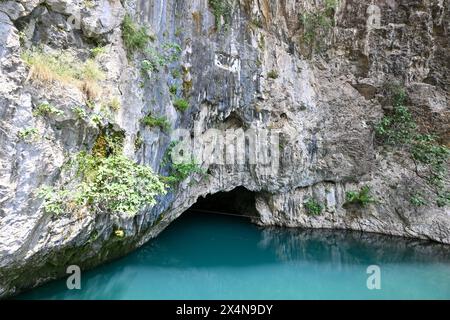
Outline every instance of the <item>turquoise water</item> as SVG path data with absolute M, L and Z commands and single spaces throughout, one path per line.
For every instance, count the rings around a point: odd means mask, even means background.
M 398 238 L 356 232 L 270 228 L 257 227 L 244 218 L 202 214 L 187 213 L 168 227 L 159 237 L 139 250 L 121 259 L 82 274 L 82 290 L 66 290 L 65 280 L 55 281 L 18 297 L 25 299 L 432 299 L 450 299 L 450 247 L 422 241 L 408 241 Z M 366 270 L 369 265 L 379 265 L 381 272 L 381 290 L 368 290 L 366 283 L 368 276 Z

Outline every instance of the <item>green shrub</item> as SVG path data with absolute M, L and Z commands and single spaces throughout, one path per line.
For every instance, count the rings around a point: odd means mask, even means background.
M 162 54 L 166 62 L 167 63 L 171 63 L 179 60 L 182 50 L 181 46 L 175 43 L 169 42 L 167 42 L 162 45 L 162 50 L 163 50 Z
M 229 28 L 228 27 L 231 22 L 232 16 L 232 0 L 208 0 L 208 3 L 212 10 L 215 20 L 215 25 L 217 29 L 221 29 L 221 21 L 223 17 L 225 28 Z
M 28 143 L 34 141 L 39 137 L 39 133 L 38 129 L 34 128 L 26 128 L 26 129 L 19 130 L 17 134 L 20 140 L 21 140 Z
M 99 56 L 104 54 L 106 51 L 106 47 L 95 47 L 90 50 L 91 56 L 93 58 L 95 58 Z
M 144 75 L 150 72 L 159 72 L 160 68 L 167 66 L 169 64 L 179 60 L 182 49 L 178 44 L 166 42 L 159 49 L 152 47 L 146 48 L 144 54 L 146 58 L 141 63 L 141 70 Z
M 416 131 L 417 126 L 409 110 L 403 104 L 404 98 L 401 92 L 398 97 L 394 99 L 394 109 L 392 114 L 383 117 L 379 123 L 375 127 L 375 131 L 379 139 L 384 143 L 393 146 L 397 146 L 410 143 L 413 141 Z
M 100 126 L 103 124 L 103 119 L 104 119 L 102 115 L 98 114 L 93 114 L 90 118 L 90 122 L 95 125 Z
M 150 167 L 137 164 L 123 155 L 119 154 L 105 158 L 93 159 L 95 167 L 91 178 L 84 182 L 80 187 L 80 193 L 77 198 L 77 202 L 96 208 L 100 208 L 111 212 L 124 213 L 134 215 L 146 205 L 155 205 L 155 196 L 165 193 L 165 188 L 163 183 L 161 183 Z
M 152 61 L 145 59 L 141 61 L 141 73 L 144 77 L 148 77 L 148 73 L 151 72 L 157 71 L 157 65 Z
M 442 145 L 437 144 L 435 137 L 431 135 L 416 135 L 411 151 L 412 158 L 423 165 L 427 166 L 428 170 L 427 180 L 432 185 L 439 187 L 443 187 L 443 182 L 447 174 L 447 165 L 450 154 L 450 149 Z
M 59 189 L 47 187 L 40 190 L 38 196 L 44 198 L 44 210 L 48 213 L 59 215 L 59 214 L 71 211 L 75 208 L 79 209 L 86 207 L 94 211 L 113 213 L 121 213 L 131 215 L 137 214 L 141 209 L 147 205 L 154 205 L 156 202 L 155 197 L 159 194 L 165 193 L 165 186 L 153 172 L 149 167 L 137 164 L 123 155 L 115 155 L 105 158 L 97 158 L 93 156 L 84 154 L 78 156 L 86 158 L 77 160 L 84 162 L 84 169 L 80 171 L 84 181 L 73 190 L 63 188 Z
M 147 46 L 151 38 L 148 34 L 146 29 L 144 26 L 140 26 L 133 21 L 130 15 L 127 14 L 124 19 L 122 23 L 122 36 L 124 44 L 127 49 L 129 56 L 139 50 L 144 50 Z
M 437 199 L 437 205 L 440 207 L 444 207 L 450 205 L 450 191 L 439 192 Z
M 189 161 L 191 162 L 177 163 L 173 163 L 171 169 L 170 177 L 172 177 L 174 181 L 182 181 L 189 177 L 191 174 L 195 173 L 204 174 L 204 172 L 198 164 L 193 160 Z
M 267 77 L 271 79 L 277 79 L 279 76 L 278 72 L 276 70 L 272 70 L 267 73 Z
M 316 216 L 321 214 L 324 208 L 325 207 L 316 200 L 312 198 L 309 198 L 304 204 L 304 206 L 306 209 L 307 214 L 311 216 Z
M 169 183 L 174 184 L 180 182 L 184 180 L 194 173 L 205 174 L 204 170 L 192 159 L 188 161 L 181 162 L 173 161 L 173 153 L 174 149 L 179 142 L 180 141 L 172 141 L 169 145 L 163 158 L 163 163 L 162 161 L 163 166 L 168 166 L 169 176 L 164 179 Z
M 189 107 L 189 102 L 185 99 L 181 98 L 177 98 L 173 103 L 174 107 L 178 110 L 183 112 L 187 110 Z
M 371 191 L 369 186 L 363 186 L 360 191 L 350 191 L 346 192 L 346 203 L 344 204 L 355 204 L 364 207 L 372 203 L 376 202 L 374 198 L 370 195 Z
M 102 212 L 135 215 L 147 205 L 153 206 L 156 202 L 155 197 L 166 192 L 166 187 L 150 167 L 136 163 L 122 154 L 122 147 L 116 146 L 117 142 L 116 135 L 112 135 L 97 139 L 97 149 L 109 150 L 109 152 L 101 152 L 93 150 L 92 154 L 81 152 L 68 161 L 69 168 L 76 170 L 76 177 L 72 177 L 70 181 L 78 181 L 77 183 L 65 184 L 57 188 L 53 187 L 42 187 L 37 195 L 45 200 L 43 204 L 45 212 L 57 215 L 87 208 L 94 212 Z
M 448 162 L 450 155 L 450 149 L 438 143 L 437 139 L 434 135 L 426 134 L 422 134 L 418 132 L 416 123 L 413 118 L 409 110 L 404 105 L 407 97 L 405 91 L 397 84 L 389 84 L 387 89 L 388 91 L 388 96 L 391 100 L 394 108 L 392 113 L 385 115 L 375 127 L 375 131 L 377 136 L 378 141 L 392 148 L 398 148 L 408 152 L 411 158 L 416 165 L 416 170 L 422 169 L 421 177 L 425 178 L 430 186 L 436 189 L 435 192 L 438 196 L 438 204 L 442 204 L 446 201 L 439 201 L 439 197 L 443 192 L 444 182 L 448 174 Z
M 58 109 L 50 104 L 46 103 L 40 103 L 33 111 L 33 115 L 36 116 L 63 116 L 64 114 L 64 112 Z
M 334 25 L 334 13 L 338 5 L 338 0 L 326 0 L 324 4 L 319 8 L 314 11 L 310 12 L 306 12 L 301 16 L 300 21 L 303 28 L 303 40 L 310 48 L 310 54 L 312 55 L 315 50 L 321 50 L 324 45 L 324 41 L 326 36 Z
M 146 116 L 141 120 L 143 124 L 151 128 L 155 127 L 159 127 L 162 130 L 167 132 L 171 130 L 171 125 L 167 118 L 163 116 L 159 117 L 155 117 L 150 114 Z
M 49 186 L 44 186 L 38 190 L 37 196 L 44 200 L 43 206 L 46 213 L 57 215 L 57 216 L 65 213 L 65 207 L 67 206 L 71 192 L 68 190 L 57 190 Z
M 173 95 L 177 95 L 178 90 L 178 86 L 174 84 L 169 87 L 169 92 Z
M 84 108 L 80 107 L 73 107 L 72 110 L 72 112 L 76 115 L 78 119 L 83 120 L 87 119 L 87 114 Z
M 427 201 L 425 200 L 421 194 L 417 193 L 410 197 L 410 202 L 413 206 L 418 207 L 422 206 L 427 205 Z

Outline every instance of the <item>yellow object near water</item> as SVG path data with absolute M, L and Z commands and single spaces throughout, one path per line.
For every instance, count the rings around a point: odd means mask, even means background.
M 120 238 L 122 238 L 126 235 L 125 234 L 123 230 L 116 230 L 115 233 L 116 236 Z

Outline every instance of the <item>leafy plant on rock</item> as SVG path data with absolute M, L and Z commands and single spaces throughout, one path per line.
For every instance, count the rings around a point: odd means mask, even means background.
M 183 112 L 187 110 L 189 107 L 189 103 L 186 99 L 182 98 L 176 98 L 173 103 L 174 107 L 178 110 Z
M 149 166 L 137 164 L 123 154 L 120 135 L 111 134 L 97 140 L 92 153 L 82 152 L 71 158 L 68 162 L 69 168 L 75 169 L 76 177 L 71 178 L 72 183 L 68 182 L 58 187 L 42 187 L 37 195 L 44 199 L 43 207 L 46 212 L 57 215 L 89 208 L 90 212 L 104 212 L 112 214 L 118 214 L 135 215 L 146 206 L 153 206 L 156 202 L 155 196 L 166 193 L 166 186 L 153 171 Z
M 223 25 L 226 29 L 230 25 L 232 17 L 232 13 L 233 7 L 232 0 L 208 0 L 208 3 L 211 9 L 215 19 L 215 23 L 216 29 L 220 30 L 222 26 L 222 18 L 223 20 Z
M 170 131 L 171 127 L 171 125 L 169 121 L 166 117 L 162 116 L 160 117 L 156 117 L 151 114 L 146 115 L 141 121 L 143 124 L 151 128 L 155 127 L 159 127 L 161 130 L 166 132 Z
M 325 0 L 324 4 L 319 7 L 313 11 L 303 13 L 300 18 L 300 22 L 302 26 L 303 30 L 303 34 L 302 39 L 307 46 L 309 46 L 310 56 L 317 50 L 322 50 L 324 46 L 324 41 L 329 32 L 334 25 L 334 13 L 338 5 L 338 0 Z
M 179 141 L 172 141 L 169 145 L 163 158 L 162 166 L 167 166 L 169 171 L 169 176 L 165 177 L 167 182 L 173 184 L 180 182 L 186 179 L 191 175 L 195 173 L 201 174 L 205 174 L 205 172 L 195 160 L 191 159 L 187 161 L 179 161 L 174 154 L 176 147 L 179 143 Z
M 151 38 L 147 32 L 146 28 L 137 24 L 132 20 L 131 16 L 127 14 L 124 18 L 122 25 L 122 37 L 124 44 L 127 49 L 129 56 L 140 50 L 144 50 L 147 46 Z
M 316 200 L 312 198 L 309 198 L 304 204 L 304 206 L 308 215 L 312 216 L 316 216 L 321 214 L 324 208 L 325 207 Z
M 409 109 L 405 106 L 406 98 L 406 92 L 398 85 L 394 84 L 390 86 L 393 111 L 383 117 L 375 127 L 376 136 L 378 141 L 384 145 L 396 149 L 400 149 L 408 153 L 415 164 L 417 175 L 425 179 L 428 185 L 433 189 L 437 196 L 436 203 L 440 206 L 444 206 L 447 202 L 443 200 L 447 191 L 445 189 L 445 182 L 448 177 L 448 163 L 450 156 L 450 149 L 443 145 L 439 144 L 436 136 L 432 134 L 423 134 L 418 131 L 417 125 Z M 418 203 L 417 200 L 412 202 Z
M 371 190 L 369 186 L 364 186 L 358 191 L 350 191 L 346 192 L 346 203 L 344 204 L 353 204 L 365 207 L 370 204 L 376 202 L 374 198 L 371 195 Z
M 182 49 L 178 44 L 174 43 L 166 42 L 160 48 L 152 47 L 146 48 L 144 51 L 145 59 L 141 61 L 141 71 L 144 76 L 148 75 L 149 72 L 159 72 L 161 68 L 165 67 L 169 64 L 179 60 Z
M 63 116 L 64 114 L 65 113 L 52 105 L 48 103 L 40 103 L 33 111 L 33 115 L 36 116 Z
M 18 131 L 17 135 L 19 138 L 21 140 L 28 143 L 32 142 L 38 139 L 39 133 L 38 129 L 36 128 L 31 127 L 29 128 L 23 129 L 19 131 Z

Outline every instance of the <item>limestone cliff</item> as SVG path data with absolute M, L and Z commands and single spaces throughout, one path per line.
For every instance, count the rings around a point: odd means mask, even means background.
M 439 163 L 438 183 L 430 184 L 430 161 L 410 152 L 404 140 L 399 146 L 387 145 L 378 138 L 375 129 L 384 117 L 396 112 L 395 87 L 403 87 L 401 106 L 408 110 L 402 121 L 412 116 L 417 126 L 409 129 L 422 134 L 434 134 L 433 145 L 449 145 L 450 7 L 448 0 L 311 1 L 307 0 L 179 0 L 1 0 L 0 7 L 0 296 L 8 296 L 65 274 L 66 266 L 74 264 L 89 268 L 133 250 L 154 237 L 202 196 L 244 187 L 254 193 L 255 223 L 293 227 L 340 228 L 427 239 L 450 244 L 450 222 L 447 162 Z M 126 214 L 115 206 L 84 206 L 65 201 L 80 182 L 77 170 L 67 165 L 69 159 L 82 152 L 108 157 L 112 137 L 120 137 L 121 152 L 129 159 L 153 169 L 167 185 L 167 191 L 155 196 L 156 204 L 143 206 L 135 214 Z M 218 132 L 269 132 L 270 157 L 278 159 L 276 164 L 211 162 L 191 163 L 174 173 L 167 165 L 166 156 L 173 144 L 175 129 L 185 129 L 193 138 L 214 128 Z M 44 186 L 68 189 L 60 204 L 64 210 L 45 207 L 58 195 L 38 192 Z M 236 151 L 248 156 L 251 143 Z

